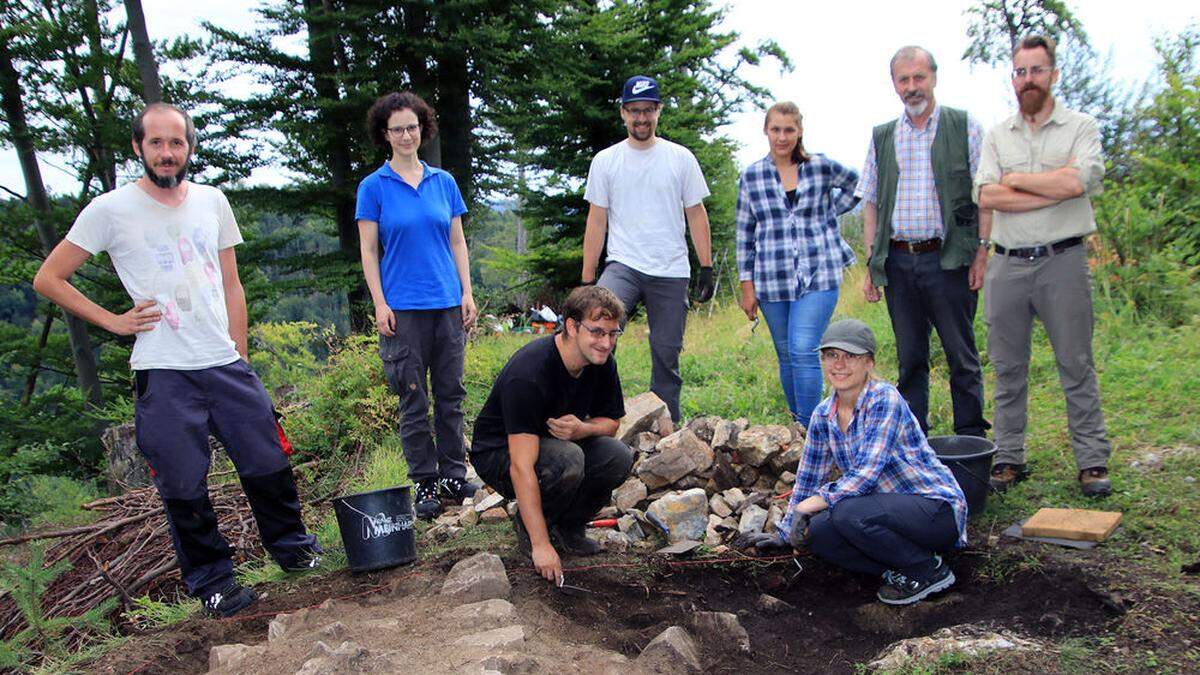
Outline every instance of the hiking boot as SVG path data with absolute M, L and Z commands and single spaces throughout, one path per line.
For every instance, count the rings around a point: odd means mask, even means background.
M 212 615 L 218 615 L 222 617 L 230 617 L 252 604 L 258 598 L 253 591 L 241 586 L 232 580 L 220 591 L 213 593 L 203 600 L 204 611 Z
M 432 520 L 442 513 L 442 506 L 438 496 L 438 479 L 424 479 L 417 482 L 415 501 L 415 512 L 417 517 L 424 520 Z
M 465 499 L 473 497 L 474 495 L 481 487 L 478 483 L 470 482 L 465 480 L 453 478 L 441 478 L 438 482 L 438 491 L 440 496 L 452 500 L 457 503 L 461 504 Z
M 310 549 L 295 557 L 285 563 L 279 562 L 280 567 L 286 572 L 291 573 L 296 573 L 305 572 L 317 569 L 320 567 L 322 560 L 319 550 Z
M 884 573 L 884 585 L 880 587 L 877 596 L 881 602 L 892 605 L 908 605 L 919 601 L 934 593 L 947 589 L 956 582 L 954 574 L 939 556 L 935 556 L 936 567 L 925 580 L 912 579 L 899 572 L 889 571 Z
M 514 500 L 508 510 L 508 514 L 511 519 L 519 550 L 527 557 L 532 557 L 532 548 L 531 541 L 520 514 L 518 503 Z
M 989 484 L 992 489 L 999 493 L 1004 493 L 1013 485 L 1024 480 L 1029 475 L 1025 464 L 999 463 L 992 466 L 990 474 Z
M 603 551 L 603 546 L 586 536 L 586 529 L 584 525 L 572 526 L 564 526 L 560 524 L 553 526 L 550 530 L 551 540 L 557 545 L 559 549 L 571 555 L 578 556 L 590 556 L 595 555 Z
M 1112 486 L 1111 482 L 1108 478 L 1108 472 L 1106 468 L 1102 467 L 1097 467 L 1086 469 L 1079 472 L 1079 480 L 1081 489 L 1083 494 L 1088 497 L 1106 497 L 1110 495 L 1112 491 Z

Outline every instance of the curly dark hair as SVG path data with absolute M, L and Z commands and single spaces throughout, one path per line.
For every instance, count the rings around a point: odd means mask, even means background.
M 386 131 L 388 120 L 394 112 L 406 109 L 412 110 L 417 116 L 420 129 L 422 146 L 437 136 L 437 126 L 435 112 L 421 97 L 410 91 L 389 93 L 379 98 L 370 108 L 367 115 L 367 128 L 370 139 L 377 147 L 389 147 Z

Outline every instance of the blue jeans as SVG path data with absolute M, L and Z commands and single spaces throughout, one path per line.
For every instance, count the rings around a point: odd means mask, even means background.
M 818 354 L 815 350 L 837 304 L 838 290 L 808 292 L 795 301 L 760 302 L 760 310 L 769 327 L 779 363 L 780 379 L 787 403 L 794 419 L 807 426 L 813 411 L 819 402 L 822 389 L 822 374 Z
M 833 508 L 815 515 L 809 523 L 809 548 L 815 555 L 846 569 L 876 576 L 887 570 L 896 570 L 916 579 L 926 580 L 934 568 L 933 553 L 951 551 L 957 543 L 959 533 L 953 510 L 948 502 L 916 495 L 877 492 L 867 495 L 842 499 Z

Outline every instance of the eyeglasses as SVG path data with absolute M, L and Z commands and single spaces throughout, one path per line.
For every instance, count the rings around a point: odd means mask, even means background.
M 657 106 L 641 107 L 631 107 L 627 106 L 622 109 L 632 117 L 650 117 L 657 113 L 659 109 Z
M 1039 66 L 1033 66 L 1028 69 L 1023 67 L 1013 69 L 1011 72 L 1013 79 L 1021 79 L 1027 76 L 1034 77 L 1038 77 L 1050 73 L 1055 69 L 1051 66 Z
M 589 326 L 587 324 L 580 322 L 579 325 L 589 333 L 593 337 L 597 339 L 607 338 L 611 337 L 614 340 L 624 333 L 623 329 L 616 329 L 609 331 L 607 331 L 601 328 Z
M 418 124 L 413 124 L 409 125 L 396 127 L 388 127 L 386 132 L 398 138 L 402 138 L 405 134 L 409 134 L 415 137 L 419 135 L 420 125 Z
M 867 356 L 864 354 L 853 354 L 837 349 L 826 349 L 821 351 L 820 356 L 821 360 L 827 363 L 836 363 L 840 362 L 853 363 L 857 363 Z

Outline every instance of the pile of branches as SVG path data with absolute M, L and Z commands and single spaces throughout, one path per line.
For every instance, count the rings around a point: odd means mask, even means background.
M 81 508 L 103 514 L 99 520 L 88 525 L 57 531 L 27 534 L 0 540 L 0 547 L 34 541 L 52 540 L 45 553 L 45 566 L 49 567 L 62 560 L 70 560 L 71 569 L 53 581 L 39 600 L 45 617 L 79 616 L 113 598 L 119 601 L 119 612 L 128 609 L 139 595 L 163 596 L 180 587 L 181 580 L 162 503 L 155 489 L 151 486 L 84 504 Z M 214 482 L 210 480 L 209 496 L 218 517 L 219 528 L 235 551 L 235 560 L 262 555 L 257 528 L 248 503 L 238 481 Z M 6 593 L 0 600 L 0 639 L 8 639 L 26 627 L 25 619 L 11 596 Z M 226 471 L 211 474 L 210 479 L 233 473 Z

